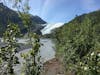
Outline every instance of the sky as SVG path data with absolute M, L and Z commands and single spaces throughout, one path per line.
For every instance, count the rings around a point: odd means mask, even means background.
M 76 15 L 80 15 L 86 13 L 93 12 L 91 11 L 99 10 L 100 8 L 100 0 L 28 0 L 30 1 L 29 4 L 31 8 L 30 12 L 31 14 L 40 16 L 42 19 L 49 23 L 65 23 L 73 19 Z
M 45 21 L 48 23 L 52 24 L 55 23 L 65 23 L 71 21 L 76 15 L 80 15 L 94 11 L 99 10 L 100 10 L 100 0 L 29 0 L 30 12 L 32 15 L 36 15 L 40 17 Z M 11 3 L 7 2 L 9 3 L 7 4 L 10 8 Z M 1 2 L 3 1 L 1 0 L 0 0 Z M 8 0 L 4 0 L 6 1 Z

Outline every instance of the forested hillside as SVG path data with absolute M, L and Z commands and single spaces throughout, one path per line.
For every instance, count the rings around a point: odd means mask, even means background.
M 68 71 L 68 70 L 75 73 L 77 75 L 100 75 L 100 10 L 90 13 L 79 16 L 76 16 L 75 19 L 74 19 L 68 23 L 67 23 L 63 26 L 53 31 L 52 36 L 53 34 L 53 36 L 56 40 L 56 49 L 57 53 L 56 55 L 62 58 L 63 56 L 63 61 L 66 71 Z

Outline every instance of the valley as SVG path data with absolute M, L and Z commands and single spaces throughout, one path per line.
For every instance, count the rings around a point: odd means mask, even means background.
M 82 1 L 84 0 L 77 0 L 74 2 L 71 0 L 20 0 L 0 0 L 0 75 L 100 75 L 100 1 L 94 0 Z

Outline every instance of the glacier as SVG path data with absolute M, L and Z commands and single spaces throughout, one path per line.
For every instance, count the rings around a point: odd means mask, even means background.
M 55 23 L 53 24 L 46 24 L 45 26 L 41 31 L 43 35 L 48 34 L 50 34 L 52 31 L 53 30 L 56 28 L 58 28 L 64 25 L 64 23 Z

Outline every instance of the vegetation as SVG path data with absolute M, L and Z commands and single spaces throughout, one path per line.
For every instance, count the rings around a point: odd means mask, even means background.
M 10 75 L 14 74 L 13 66 L 17 64 L 18 64 L 18 59 L 15 55 L 17 52 L 17 47 L 16 38 L 15 38 L 18 33 L 19 35 L 19 30 L 18 25 L 13 24 L 9 24 L 6 31 L 5 30 L 3 41 L 4 39 L 4 41 L 7 45 L 5 47 L 1 47 L 0 50 L 0 74 L 3 75 Z
M 22 6 L 23 0 L 17 0 L 13 0 L 14 6 L 14 7 L 18 8 L 18 12 L 21 19 L 23 23 L 23 27 L 25 27 L 28 31 L 28 38 L 30 39 L 29 44 L 33 45 L 32 46 L 32 49 L 27 53 L 21 54 L 21 56 L 22 56 L 24 60 L 23 62 L 23 66 L 21 75 L 40 75 L 41 67 L 40 62 L 39 49 L 40 45 L 39 41 L 39 37 L 35 32 L 34 34 L 31 30 L 32 20 L 30 19 L 31 17 L 27 14 L 29 14 L 28 10 L 29 12 L 29 8 L 28 1 L 26 0 L 23 1 L 25 1 L 24 5 L 26 6 Z M 20 31 L 20 29 L 18 25 L 16 25 L 16 23 L 9 22 L 9 25 L 8 25 L 6 30 L 3 36 L 3 42 L 7 43 L 6 44 L 6 46 L 0 48 L 0 75 L 15 75 L 14 67 L 17 63 L 18 65 L 18 58 L 16 57 L 17 51 L 17 47 L 18 47 L 16 43 L 16 37 L 21 34 Z M 23 9 L 23 13 L 20 12 L 19 10 L 20 10 Z M 10 2 L 12 2 L 12 0 L 7 0 Z
M 40 44 L 39 41 L 39 37 L 35 34 L 32 33 L 30 37 L 30 44 L 32 45 L 32 49 L 27 53 L 25 55 L 25 53 L 21 55 L 25 61 L 24 61 L 22 70 L 22 74 L 25 75 L 40 75 L 41 71 L 41 65 L 39 53 Z
M 74 19 L 68 23 L 67 23 L 63 26 L 53 31 L 52 34 L 44 36 L 44 37 L 49 38 L 53 37 L 55 39 L 56 45 L 56 50 L 57 54 L 55 54 L 59 57 L 61 57 L 61 61 L 64 63 L 65 71 L 66 72 L 71 71 L 69 72 L 73 72 L 76 75 L 100 75 L 100 11 L 96 11 L 91 13 L 82 15 L 80 16 L 76 16 L 75 19 Z M 30 7 L 29 8 L 28 1 L 30 0 L 24 0 L 24 4 L 22 4 L 23 2 L 23 0 L 8 0 L 8 2 L 13 2 L 13 7 L 17 8 L 18 9 L 18 13 L 16 13 L 17 17 L 15 19 L 15 12 L 13 11 L 10 12 L 12 13 L 7 13 L 7 16 L 0 18 L 0 28 L 4 28 L 4 30 L 0 29 L 1 35 L 3 35 L 3 42 L 7 43 L 6 44 L 6 46 L 0 48 L 0 75 L 15 75 L 14 67 L 16 64 L 20 64 L 19 61 L 20 60 L 16 57 L 18 45 L 16 39 L 16 37 L 20 35 L 22 31 L 19 23 L 19 18 L 21 21 L 22 29 L 26 29 L 27 30 L 27 34 L 29 39 L 29 43 L 32 47 L 32 49 L 27 53 L 21 54 L 21 57 L 24 59 L 23 64 L 22 71 L 21 75 L 40 75 L 41 71 L 41 65 L 40 58 L 39 54 L 40 42 L 39 36 L 35 33 L 32 32 L 32 28 L 33 28 L 37 25 L 30 19 L 34 18 L 29 15 L 29 11 Z M 1 4 L 0 5 L 0 10 L 2 13 L 0 13 L 0 16 L 4 16 L 3 14 L 3 8 L 5 9 L 9 9 L 7 8 Z M 4 20 L 2 21 L 2 18 Z M 6 13 L 5 11 L 4 13 Z M 6 23 L 5 21 L 6 19 Z M 25 6 L 22 6 L 23 5 Z
M 68 23 L 67 23 L 63 26 L 53 31 L 52 36 L 52 37 L 56 39 L 56 46 L 57 56 L 61 57 L 61 60 L 63 56 L 63 61 L 61 62 L 64 62 L 65 70 L 66 71 L 74 72 L 77 75 L 100 75 L 100 11 L 96 11 L 88 14 L 85 14 L 80 16 L 76 16 L 76 18 L 71 21 Z

